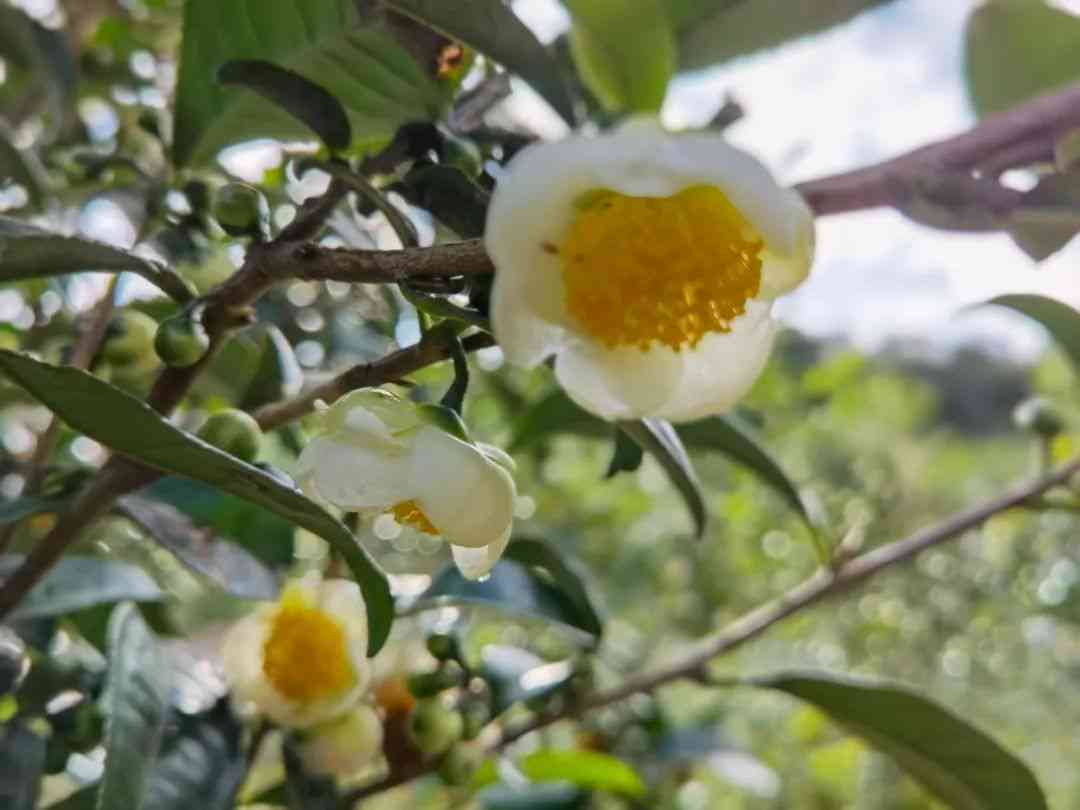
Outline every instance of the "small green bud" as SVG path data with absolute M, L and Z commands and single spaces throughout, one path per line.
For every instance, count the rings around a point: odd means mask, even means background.
M 484 760 L 484 753 L 478 746 L 464 744 L 451 747 L 444 758 L 439 764 L 438 772 L 443 781 L 449 786 L 462 786 L 469 782 L 480 767 Z
M 446 660 L 455 659 L 460 657 L 460 649 L 457 638 L 453 634 L 435 633 L 428 637 L 426 641 L 426 645 L 429 652 L 432 656 L 441 661 Z
M 488 724 L 491 719 L 490 709 L 486 701 L 474 700 L 466 703 L 461 710 L 464 722 L 464 739 L 470 740 L 475 739 Z
M 168 319 L 161 323 L 154 339 L 154 348 L 161 360 L 170 366 L 185 367 L 195 364 L 204 356 L 210 345 L 210 339 L 201 321 L 185 313 Z
M 262 435 L 261 430 L 256 420 L 246 412 L 235 409 L 226 409 L 213 414 L 203 425 L 197 435 L 206 442 L 250 464 L 256 459 L 259 453 Z
M 153 347 L 155 333 L 158 328 L 157 322 L 150 316 L 136 310 L 124 310 L 112 319 L 106 331 L 106 337 L 102 350 L 102 357 L 113 366 L 121 366 L 133 364 L 146 357 Z
M 1051 438 L 1062 432 L 1065 427 L 1063 419 L 1051 403 L 1041 397 L 1031 397 L 1021 402 L 1013 411 L 1013 421 L 1018 428 L 1031 432 L 1046 438 Z
M 430 756 L 436 756 L 443 753 L 461 738 L 463 733 L 463 720 L 460 714 L 450 709 L 439 698 L 430 698 L 418 702 L 409 716 L 409 735 L 415 747 L 420 751 Z
M 410 691 L 415 697 L 422 698 L 431 697 L 447 689 L 459 686 L 464 682 L 464 673 L 461 667 L 453 662 L 447 662 L 434 671 L 411 674 L 407 680 L 407 685 Z
M 236 237 L 251 236 L 264 239 L 269 236 L 269 206 L 265 197 L 258 189 L 244 183 L 230 183 L 217 190 L 214 200 L 212 215 L 226 233 Z

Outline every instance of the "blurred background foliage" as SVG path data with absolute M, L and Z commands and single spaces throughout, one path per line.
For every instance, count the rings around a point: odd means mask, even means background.
M 461 634 L 463 661 L 497 690 L 526 670 L 568 661 L 540 693 L 504 695 L 511 714 L 564 701 L 591 687 L 616 684 L 804 579 L 818 566 L 809 522 L 790 502 L 718 449 L 708 423 L 681 431 L 701 479 L 711 523 L 696 541 L 684 504 L 655 460 L 608 476 L 616 445 L 612 430 L 566 407 L 548 370 L 527 373 L 503 367 L 497 348 L 479 351 L 465 415 L 477 436 L 515 452 L 521 538 L 541 538 L 579 570 L 604 627 L 598 645 L 581 603 L 539 596 L 530 604 L 424 609 L 423 597 L 380 655 L 378 700 L 388 715 L 388 758 L 394 757 L 394 727 L 413 704 L 404 680 L 435 665 L 423 644 L 430 634 Z M 1034 364 L 1019 364 L 976 344 L 930 357 L 922 347 L 898 343 L 873 354 L 788 331 L 738 417 L 755 431 L 793 483 L 820 535 L 849 553 L 881 546 L 993 493 L 1080 448 L 1080 396 L 1068 357 L 1052 348 Z M 179 478 L 166 478 L 125 501 L 73 549 L 84 558 L 125 564 L 107 572 L 117 597 L 81 599 L 77 584 L 95 581 L 90 569 L 58 570 L 60 601 L 29 605 L 0 636 L 0 806 L 27 807 L 26 796 L 4 795 L 4 773 L 45 770 L 40 805 L 49 805 L 101 776 L 100 711 L 108 617 L 115 601 L 132 600 L 162 642 L 178 714 L 166 734 L 201 741 L 203 777 L 238 756 L 236 721 L 223 719 L 215 649 L 226 622 L 272 594 L 281 573 L 323 565 L 327 551 L 317 538 L 235 498 Z M 1032 767 L 1055 810 L 1080 809 L 1080 710 L 1074 697 L 1080 676 L 1080 596 L 1075 507 L 1014 511 L 846 595 L 801 614 L 723 660 L 720 670 L 734 677 L 805 667 L 903 681 L 984 728 Z M 234 271 L 242 250 L 207 218 L 207 196 L 228 174 L 219 166 L 180 170 L 170 163 L 226 144 L 170 141 L 182 8 L 175 0 L 83 0 L 57 5 L 44 1 L 0 5 L 0 207 L 7 213 L 120 244 L 148 246 L 202 293 Z M 939 806 L 886 758 L 846 735 L 817 710 L 772 692 L 681 684 L 539 733 L 542 747 L 608 753 L 631 766 L 629 777 L 604 760 L 600 783 L 551 784 L 527 803 L 474 787 L 506 777 L 489 767 L 463 786 L 432 778 L 370 800 L 369 807 L 532 807 L 925 810 Z M 417 311 L 396 288 L 296 281 L 259 301 L 257 325 L 236 337 L 192 390 L 176 420 L 190 430 L 222 407 L 257 408 L 353 363 L 376 360 L 419 336 Z M 1080 76 L 1080 50 L 1072 47 L 1073 14 L 1040 3 L 994 0 L 975 10 L 967 33 L 971 99 L 982 114 Z M 24 492 L 50 414 L 4 377 L 0 382 L 0 516 L 12 552 L 25 552 L 50 529 L 57 509 L 104 462 L 105 450 L 65 427 L 36 492 Z M 679 56 L 658 71 L 707 66 L 838 24 L 878 2 L 788 3 L 672 3 L 670 36 Z M 66 359 L 81 320 L 105 288 L 102 275 L 77 274 L 0 285 L 0 347 L 25 349 L 54 364 Z M 114 291 L 122 304 L 91 367 L 96 375 L 142 397 L 161 366 L 150 347 L 156 324 L 178 308 L 129 273 Z M 369 154 L 407 120 L 444 110 L 461 77 L 417 67 L 412 107 L 369 109 L 343 98 L 354 127 L 354 155 Z M 356 534 L 411 596 L 444 582 L 445 549 L 414 535 L 383 541 L 361 524 Z M 463 169 L 478 196 L 493 180 L 477 159 L 500 159 L 521 144 L 509 133 L 478 130 L 468 139 L 440 141 L 442 164 Z M 254 179 L 270 200 L 273 223 L 287 222 L 301 196 L 326 181 L 287 154 Z M 327 243 L 383 248 L 394 242 L 384 216 L 352 199 L 334 215 Z M 475 229 L 476 219 L 440 223 L 406 178 L 398 188 L 425 242 Z M 259 460 L 287 474 L 307 436 L 303 420 L 267 435 Z M 280 805 L 281 765 L 270 744 L 241 794 L 246 802 Z M 1064 420 L 1056 435 L 1042 438 L 1013 424 L 1013 408 L 1037 394 Z M 623 91 L 609 78 L 605 92 L 577 89 L 594 120 L 604 122 Z M 451 373 L 440 365 L 414 375 L 413 399 L 437 399 Z M 297 69 L 323 70 L 299 49 L 291 55 Z M 292 135 L 261 119 L 252 134 Z M 555 46 L 570 76 L 569 44 Z

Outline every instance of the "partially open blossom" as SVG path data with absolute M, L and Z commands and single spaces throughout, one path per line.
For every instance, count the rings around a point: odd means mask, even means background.
M 313 494 L 341 508 L 376 515 L 391 515 L 397 523 L 448 542 L 457 566 L 468 579 L 485 576 L 503 553 L 511 534 L 516 491 L 511 472 L 514 463 L 502 450 L 456 437 L 435 424 L 434 412 L 377 389 L 364 389 L 347 394 L 323 414 L 323 431 L 305 447 L 298 462 L 297 479 Z
M 348 776 L 368 765 L 380 754 L 383 742 L 383 729 L 382 722 L 374 708 L 365 703 L 361 704 L 340 718 L 315 727 L 305 733 L 299 747 L 299 753 L 307 772 L 331 776 Z
M 304 729 L 336 719 L 353 708 L 368 686 L 371 668 L 367 657 L 368 636 L 366 608 L 360 589 L 354 582 L 340 579 L 323 580 L 315 571 L 285 586 L 278 602 L 264 604 L 234 625 L 224 640 L 223 655 L 225 675 L 235 700 L 243 707 L 252 709 L 284 727 Z
M 813 216 L 797 192 L 780 187 L 762 164 L 715 133 L 668 134 L 654 121 L 634 120 L 611 134 L 533 145 L 516 155 L 496 188 L 488 214 L 484 243 L 497 269 L 492 300 L 492 321 L 496 336 L 509 362 L 531 367 L 554 355 L 557 380 L 580 406 L 608 420 L 651 417 L 688 421 L 727 410 L 749 389 L 765 365 L 775 332 L 771 311 L 774 299 L 798 286 L 809 272 L 814 246 Z

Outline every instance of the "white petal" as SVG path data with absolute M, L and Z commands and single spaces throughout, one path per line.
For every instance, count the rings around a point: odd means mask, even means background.
M 390 392 L 375 388 L 365 388 L 352 391 L 339 398 L 323 416 L 322 421 L 329 433 L 341 431 L 350 432 L 361 436 L 367 434 L 376 442 L 382 442 L 390 435 L 409 430 L 417 426 L 421 421 L 412 402 L 403 400 Z
M 455 564 L 463 576 L 467 579 L 474 580 L 479 579 L 487 575 L 501 557 L 509 542 L 513 527 L 508 527 L 503 536 L 486 547 L 480 548 L 469 548 L 455 545 L 451 545 L 451 551 Z
M 350 509 L 384 508 L 412 497 L 408 490 L 411 471 L 411 453 L 409 447 L 367 446 L 350 441 L 339 433 L 313 439 L 304 449 L 298 462 L 303 482 L 311 487 L 317 496 L 341 508 Z
M 579 341 L 558 355 L 555 366 L 556 378 L 572 399 L 583 408 L 607 420 L 635 419 L 655 415 L 673 395 L 683 373 L 683 353 L 677 353 L 666 347 L 653 346 L 644 352 L 635 347 L 606 348 L 592 342 Z
M 690 421 L 725 412 L 735 405 L 753 385 L 767 362 L 775 333 L 775 322 L 771 316 L 771 303 L 750 301 L 746 314 L 734 320 L 729 333 L 712 333 L 703 338 L 694 349 L 685 351 L 685 370 L 676 391 L 667 403 L 656 415 L 674 422 Z
M 357 688 L 362 689 L 367 686 L 367 673 L 368 621 L 366 607 L 361 590 L 355 582 L 342 579 L 329 579 L 322 582 L 319 592 L 319 607 L 339 622 L 345 631 L 350 658 L 359 682 Z
M 547 357 L 556 352 L 565 340 L 565 329 L 537 315 L 530 305 L 530 301 L 537 300 L 529 291 L 530 285 L 507 265 L 500 265 L 493 288 L 490 310 L 493 330 L 508 361 L 515 365 L 533 369 Z M 543 283 L 545 294 L 563 296 L 562 278 L 543 270 L 536 275 Z
M 475 447 L 459 440 L 434 427 L 426 427 L 417 432 L 415 443 L 414 497 L 419 507 L 448 543 L 474 548 L 484 547 L 500 539 L 512 525 L 515 490 L 513 479 L 505 469 L 490 460 Z
M 489 459 L 503 467 L 508 472 L 512 474 L 516 471 L 516 463 L 510 455 L 500 448 L 493 445 L 482 443 L 476 443 L 477 448 L 486 455 Z

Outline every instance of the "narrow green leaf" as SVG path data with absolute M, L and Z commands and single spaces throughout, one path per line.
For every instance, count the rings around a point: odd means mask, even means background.
M 171 505 L 137 495 L 129 495 L 118 501 L 116 510 L 136 524 L 192 571 L 205 577 L 228 593 L 243 599 L 273 600 L 278 592 L 277 580 L 273 573 L 257 559 L 240 546 L 213 535 L 195 525 L 190 518 Z
M 680 64 L 681 69 L 703 68 L 761 50 L 778 46 L 788 41 L 819 32 L 845 22 L 863 12 L 886 3 L 891 0 L 832 0 L 799 4 L 797 11 L 792 8 L 791 0 L 665 0 L 677 19 Z
M 98 796 L 97 810 L 138 810 L 151 807 L 145 802 L 147 781 L 159 751 L 168 711 L 166 672 L 157 642 L 133 604 L 123 604 L 116 608 L 109 622 L 108 643 L 110 667 L 107 675 L 104 708 L 106 719 L 105 747 L 106 759 Z
M 629 765 L 610 755 L 587 750 L 566 750 L 540 749 L 529 754 L 519 762 L 520 769 L 530 780 L 538 782 L 565 781 L 587 790 L 600 790 L 637 798 L 644 796 L 646 792 L 645 784 Z
M 697 538 L 703 536 L 707 523 L 707 514 L 703 495 L 696 473 L 679 436 L 669 422 L 656 419 L 617 422 L 617 428 L 628 435 L 658 461 L 682 496 L 690 512 Z
M 983 305 L 996 305 L 1010 308 L 1033 319 L 1046 329 L 1066 354 L 1076 370 L 1080 373 L 1080 313 L 1069 305 L 1048 297 L 1032 294 L 1006 294 L 986 301 Z
M 955 810 L 1047 810 L 1046 800 L 1035 778 L 1024 763 L 985 734 L 942 707 L 921 696 L 900 688 L 818 674 L 781 674 L 752 680 L 752 685 L 782 691 L 813 704 L 856 735 L 890 756 L 913 778 Z
M 218 71 L 218 82 L 227 85 L 240 85 L 248 88 L 281 107 L 307 126 L 333 151 L 339 151 L 348 147 L 352 139 L 351 126 L 344 109 L 339 101 L 323 87 L 293 71 L 263 60 L 240 59 L 227 61 Z
M 78 77 L 76 60 L 64 30 L 46 27 L 13 5 L 0 4 L 0 55 L 12 66 L 29 74 L 40 90 L 30 101 L 48 103 L 53 120 L 49 123 L 54 129 L 60 126 L 67 116 L 71 115 Z
M 0 726 L 0 806 L 6 810 L 34 810 L 37 801 L 39 782 L 45 765 L 46 741 L 44 737 L 32 731 L 19 722 L 10 722 Z
M 573 562 L 562 555 L 550 545 L 539 540 L 524 538 L 515 538 L 513 542 L 508 546 L 504 556 L 533 569 L 534 573 L 547 576 L 575 606 L 582 628 L 599 637 L 603 631 L 603 623 L 589 596 L 585 583 L 584 575 Z
M 261 507 L 324 538 L 343 557 L 364 594 L 369 616 L 369 651 L 373 656 L 384 644 L 393 620 L 394 605 L 386 575 L 339 520 L 298 491 L 258 468 L 242 462 L 178 428 L 140 400 L 80 370 L 44 364 L 14 352 L 0 351 L 0 369 L 19 383 L 74 428 L 109 447 L 150 466 L 209 484 Z
M 611 111 L 657 113 L 663 103 L 669 82 L 676 70 L 678 56 L 674 30 L 660 0 L 564 0 L 574 19 L 570 39 L 572 54 L 580 75 L 594 95 Z
M 164 595 L 157 583 L 142 569 L 133 564 L 95 557 L 67 556 L 62 558 L 36 586 L 23 599 L 13 614 L 14 619 L 30 619 L 61 616 L 100 605 L 107 605 L 122 601 L 143 602 L 160 601 Z M 8 554 L 0 557 L 0 575 L 7 577 L 22 563 L 21 555 Z
M 523 78 L 570 124 L 575 121 L 573 104 L 558 65 L 543 46 L 502 0 L 458 0 L 450 4 L 444 0 L 386 0 L 389 6 L 479 51 Z
M 346 111 L 353 136 L 357 141 L 391 136 L 404 122 L 435 119 L 445 104 L 444 93 L 388 34 L 362 20 L 354 0 L 233 0 L 226 4 L 215 0 L 189 0 L 184 5 L 183 37 L 177 91 L 173 160 L 179 165 L 210 162 L 222 147 L 256 137 L 309 138 L 309 129 L 273 104 L 249 91 L 217 84 L 217 69 L 230 60 L 263 60 L 285 68 L 324 88 Z
M 0 187 L 10 182 L 20 185 L 26 190 L 30 203 L 34 207 L 39 207 L 47 195 L 49 182 L 45 169 L 31 151 L 18 149 L 12 141 L 8 129 L 0 122 Z
M 617 429 L 614 436 L 612 457 L 604 477 L 611 478 L 621 472 L 633 472 L 640 468 L 643 458 L 643 449 L 623 431 Z
M 680 426 L 677 431 L 687 446 L 693 449 L 705 449 L 718 451 L 747 468 L 785 500 L 803 519 L 811 530 L 815 530 L 813 522 L 798 489 L 764 446 L 750 426 L 732 413 Z
M 1042 2 L 1016 2 L 1012 0 L 992 0 L 977 7 L 968 19 L 965 36 L 965 57 L 968 94 L 977 113 L 983 115 L 1006 109 L 1022 101 L 1080 78 L 1080 17 Z
M 142 276 L 178 302 L 188 302 L 195 295 L 188 283 L 172 270 L 163 265 L 109 245 L 77 237 L 60 235 L 8 217 L 0 216 L 0 282 L 56 276 L 79 272 L 132 272 Z
M 254 374 L 246 386 L 238 407 L 249 412 L 262 405 L 298 394 L 303 384 L 303 373 L 292 346 L 281 330 L 271 324 L 264 324 L 259 329 L 251 330 L 255 334 L 258 356 Z

